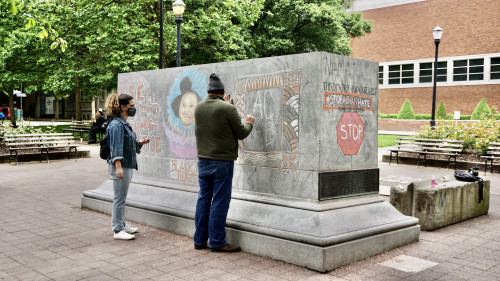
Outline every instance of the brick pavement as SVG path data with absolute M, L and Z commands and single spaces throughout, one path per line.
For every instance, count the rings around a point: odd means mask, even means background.
M 35 163 L 16 165 L 0 164 L 0 279 L 5 280 L 500 280 L 500 175 L 487 176 L 493 182 L 489 214 L 431 232 L 422 231 L 420 241 L 343 267 L 325 274 L 318 273 L 301 267 L 246 253 L 227 254 L 193 250 L 191 238 L 138 224 L 140 231 L 135 241 L 116 241 L 112 239 L 109 216 L 79 208 L 82 191 L 94 188 L 107 179 L 106 164 L 97 157 L 77 160 L 63 160 L 46 163 Z M 380 162 L 381 176 L 402 175 L 423 177 L 436 173 L 444 173 L 444 169 L 426 168 L 417 169 L 412 165 L 390 165 Z M 409 265 L 413 271 L 408 272 L 381 265 L 407 256 L 438 264 L 420 271 L 417 265 Z

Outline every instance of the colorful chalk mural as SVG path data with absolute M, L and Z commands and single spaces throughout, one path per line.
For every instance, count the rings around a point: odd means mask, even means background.
M 301 74 L 298 70 L 297 72 L 290 72 L 273 74 L 262 76 L 245 78 L 240 80 L 235 83 L 235 93 L 236 95 L 235 104 L 242 118 L 248 114 L 255 114 L 256 119 L 260 113 L 262 119 L 258 120 L 264 126 L 260 129 L 262 142 L 259 147 L 249 143 L 250 137 L 239 142 L 240 146 L 239 155 L 237 163 L 267 167 L 282 168 L 284 173 L 297 170 L 298 162 L 299 120 L 299 92 L 301 80 Z M 269 104 L 273 99 L 265 100 L 265 95 L 271 95 L 275 93 L 279 93 L 281 97 L 280 102 L 276 104 Z M 267 120 L 276 119 L 279 121 L 272 124 L 266 125 Z M 274 140 L 280 140 L 281 142 L 277 144 L 270 142 Z M 276 112 L 278 116 L 274 116 L 272 111 Z M 251 103 L 253 111 L 249 109 Z M 278 124 L 281 128 L 274 127 Z
M 194 69 L 188 69 L 181 72 L 174 82 L 169 92 L 167 100 L 167 111 L 164 116 L 163 121 L 164 132 L 168 140 L 170 153 L 180 159 L 197 159 L 196 142 L 194 132 L 194 110 L 197 103 L 203 100 L 207 97 L 207 86 L 208 80 L 207 76 Z
M 162 108 L 159 94 L 152 92 L 148 80 L 139 74 L 134 72 L 133 74 L 127 75 L 122 79 L 120 79 L 118 87 L 118 94 L 128 94 L 134 97 L 137 114 L 128 120 L 132 126 L 139 140 L 150 139 L 150 143 L 144 145 L 140 152 L 142 156 L 148 155 L 155 156 L 160 156 L 165 154 L 165 135 L 161 129 L 161 124 Z

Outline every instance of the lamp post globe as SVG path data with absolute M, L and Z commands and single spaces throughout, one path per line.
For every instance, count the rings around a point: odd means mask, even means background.
M 172 5 L 173 12 L 175 16 L 175 20 L 177 25 L 177 57 L 176 59 L 177 67 L 181 66 L 180 58 L 181 60 L 181 54 L 180 43 L 181 45 L 180 38 L 180 30 L 182 19 L 183 14 L 185 9 L 185 5 L 183 1 L 181 0 L 176 0 Z
M 434 130 L 435 126 L 435 116 L 436 94 L 437 77 L 438 55 L 438 48 L 442 34 L 442 30 L 443 29 L 438 26 L 436 26 L 433 30 L 433 34 L 435 46 L 435 60 L 434 64 L 433 83 L 433 91 L 432 108 L 432 112 L 430 124 L 431 128 L 431 130 Z

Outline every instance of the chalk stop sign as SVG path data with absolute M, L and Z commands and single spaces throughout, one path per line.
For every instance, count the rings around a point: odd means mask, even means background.
M 364 138 L 364 125 L 362 120 L 358 113 L 354 112 L 344 112 L 341 117 L 337 127 L 337 142 L 344 154 L 345 155 L 353 155 L 357 154 L 362 143 Z

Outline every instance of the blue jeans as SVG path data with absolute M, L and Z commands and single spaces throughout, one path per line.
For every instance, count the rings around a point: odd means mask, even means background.
M 194 244 L 199 246 L 206 245 L 208 239 L 210 248 L 224 247 L 227 243 L 225 239 L 226 237 L 225 227 L 227 215 L 231 198 L 232 182 L 234 167 L 234 161 L 228 161 L 204 159 L 200 158 L 198 162 L 199 184 L 200 188 L 196 207 L 195 220 L 195 224 L 196 230 L 194 236 Z
M 111 171 L 113 182 L 114 195 L 112 209 L 112 231 L 122 231 L 125 227 L 125 203 L 129 187 L 132 177 L 133 173 L 133 169 L 127 168 L 123 168 L 124 174 L 123 180 L 118 178 L 117 179 L 114 165 L 111 166 Z

